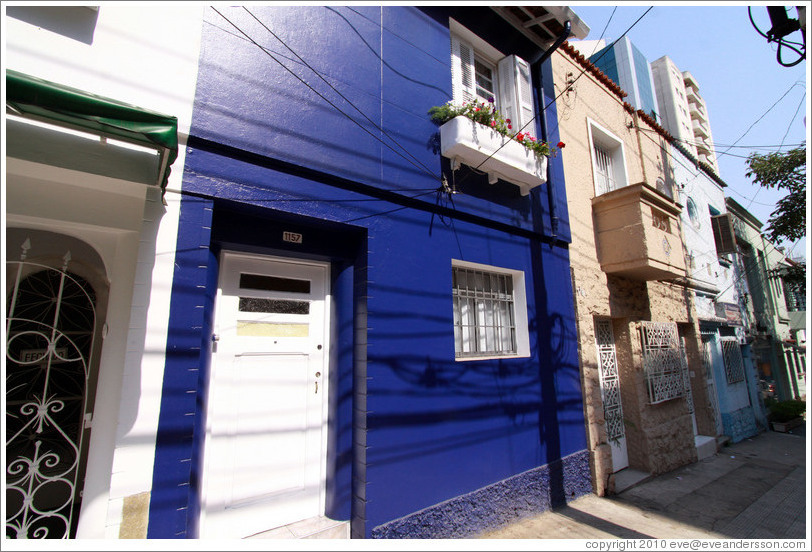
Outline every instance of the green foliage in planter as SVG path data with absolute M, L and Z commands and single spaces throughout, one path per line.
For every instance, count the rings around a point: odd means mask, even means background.
M 788 400 L 777 402 L 769 407 L 770 411 L 768 417 L 769 421 L 783 423 L 794 419 L 800 417 L 804 414 L 806 408 L 806 404 L 804 401 L 796 400 Z
M 518 142 L 528 149 L 539 155 L 554 156 L 558 152 L 547 143 L 534 137 L 528 132 L 514 131 L 510 119 L 504 119 L 495 107 L 491 98 L 489 103 L 481 102 L 465 103 L 459 106 L 451 102 L 430 108 L 428 113 L 432 121 L 439 126 L 458 116 L 464 116 L 497 132 L 502 135 Z M 563 147 L 564 143 L 559 143 L 559 148 Z

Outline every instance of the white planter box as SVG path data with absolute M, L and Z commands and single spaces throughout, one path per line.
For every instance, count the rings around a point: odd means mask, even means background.
M 457 116 L 440 127 L 442 156 L 458 161 L 489 174 L 491 183 L 495 183 L 497 177 L 512 183 L 520 188 L 522 195 L 527 195 L 531 189 L 546 182 L 547 157 L 537 155 L 514 140 L 504 136 L 495 131 L 464 116 Z

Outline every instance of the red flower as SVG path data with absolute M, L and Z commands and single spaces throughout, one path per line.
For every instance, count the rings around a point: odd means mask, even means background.
M 480 110 L 480 108 L 478 107 L 474 110 L 477 112 L 481 111 Z
M 562 141 L 560 141 L 557 145 L 558 148 L 563 148 L 565 147 L 565 143 Z
M 509 123 L 508 125 L 508 129 L 512 129 L 512 127 Z
M 522 133 L 518 133 L 520 134 L 517 134 L 516 138 L 518 141 L 522 141 L 524 139 L 524 135 Z
M 495 127 L 496 125 L 496 121 L 492 120 L 490 124 L 491 127 Z

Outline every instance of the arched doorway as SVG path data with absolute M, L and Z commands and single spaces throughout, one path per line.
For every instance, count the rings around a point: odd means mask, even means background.
M 70 538 L 75 536 L 82 496 L 103 321 L 98 314 L 106 304 L 107 286 L 100 258 L 88 245 L 73 238 L 48 232 L 28 231 L 34 238 L 27 238 L 13 248 L 7 246 L 6 368 L 6 538 Z M 54 246 L 66 251 L 60 259 L 54 258 Z M 81 257 L 75 261 L 69 248 L 72 244 Z M 9 230 L 9 241 L 20 234 L 20 229 Z M 17 260 L 11 260 L 14 248 L 20 252 Z M 35 246 L 36 242 L 43 244 L 38 255 Z

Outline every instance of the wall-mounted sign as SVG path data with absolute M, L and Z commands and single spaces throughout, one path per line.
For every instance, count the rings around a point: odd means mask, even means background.
M 298 233 L 291 232 L 285 231 L 283 234 L 283 241 L 298 244 L 302 244 L 303 240 L 303 235 Z
M 742 314 L 739 305 L 731 303 L 717 302 L 715 306 L 716 308 L 716 313 L 718 317 L 726 319 L 729 324 L 738 325 L 743 325 Z

